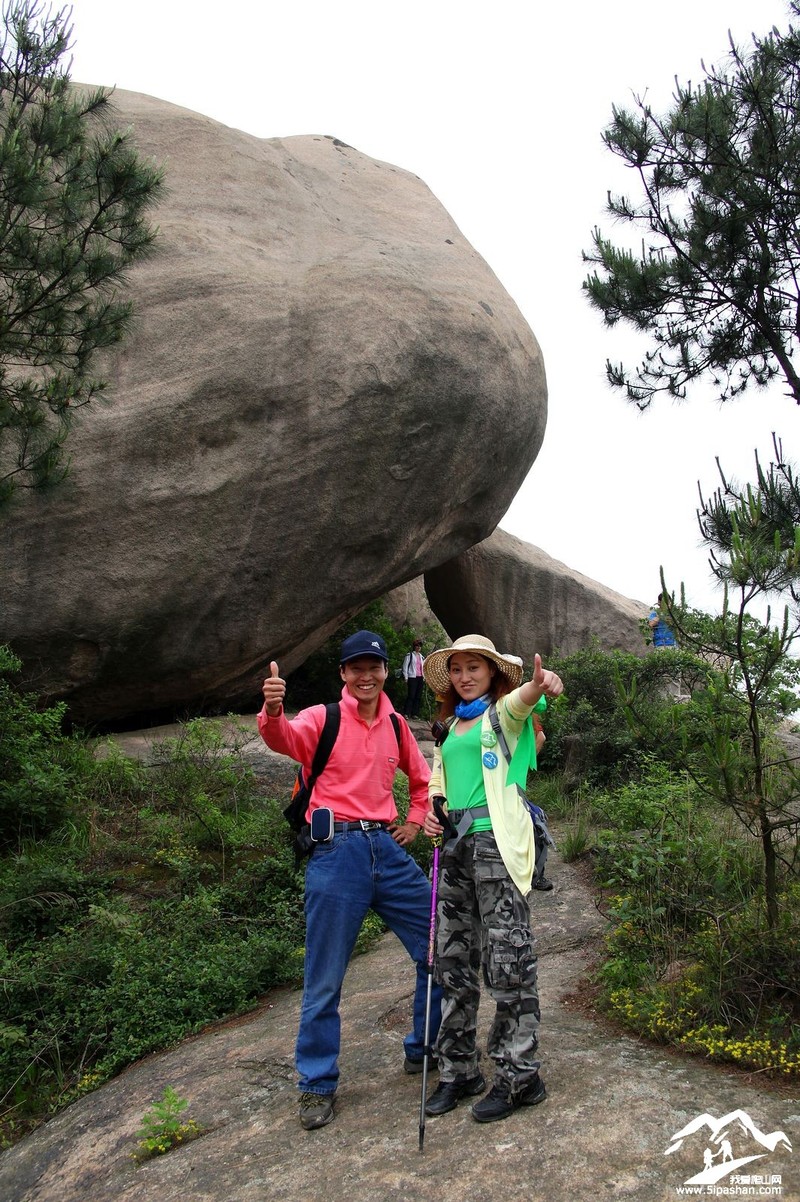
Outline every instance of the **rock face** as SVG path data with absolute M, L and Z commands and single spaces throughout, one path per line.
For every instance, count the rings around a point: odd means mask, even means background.
M 481 633 L 491 638 L 499 649 L 519 654 L 529 663 L 537 651 L 545 658 L 555 652 L 566 654 L 589 646 L 595 638 L 603 650 L 619 649 L 643 655 L 647 648 L 637 623 L 650 609 L 643 603 L 633 601 L 576 572 L 534 547 L 498 529 L 487 539 L 425 575 L 425 587 L 433 611 L 453 639 L 468 633 Z
M 118 122 L 133 125 L 139 150 L 166 164 L 169 195 L 154 217 L 162 232 L 160 253 L 130 276 L 138 320 L 134 334 L 106 364 L 114 403 L 85 412 L 71 439 L 72 471 L 67 481 L 48 496 L 20 495 L 6 521 L 0 556 L 0 641 L 10 642 L 25 664 L 29 684 L 50 698 L 66 698 L 77 721 L 120 718 L 157 710 L 251 702 L 271 657 L 288 672 L 346 618 L 370 601 L 488 536 L 539 452 L 546 421 L 546 383 L 540 348 L 515 305 L 424 184 L 414 175 L 368 157 L 328 136 L 261 140 L 148 96 L 117 92 Z
M 430 628 L 439 629 L 439 623 L 432 611 L 425 593 L 424 578 L 420 576 L 393 590 L 381 599 L 384 610 L 395 629 L 399 630 L 404 626 L 410 626 L 416 636 L 422 636 Z

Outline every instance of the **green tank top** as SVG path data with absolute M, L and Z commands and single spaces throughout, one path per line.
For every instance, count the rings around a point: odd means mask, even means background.
M 442 756 L 446 781 L 448 810 L 462 810 L 488 804 L 483 781 L 481 733 L 482 724 L 479 720 L 463 734 L 458 734 L 458 724 L 442 745 Z M 491 818 L 485 817 L 476 819 L 469 828 L 467 834 L 492 829 Z

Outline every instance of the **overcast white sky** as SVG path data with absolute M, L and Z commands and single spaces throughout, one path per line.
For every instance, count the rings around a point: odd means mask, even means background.
M 604 360 L 624 357 L 627 336 L 607 331 L 580 291 L 586 268 L 580 259 L 596 223 L 611 229 L 602 212 L 607 190 L 636 189 L 600 141 L 614 103 L 625 105 L 645 90 L 656 107 L 667 108 L 675 80 L 701 79 L 701 60 L 711 64 L 726 54 L 728 29 L 738 43 L 790 21 L 785 0 L 605 0 L 548 0 L 405 0 L 403 4 L 376 0 L 248 0 L 206 8 L 193 0 L 73 0 L 73 79 L 149 93 L 264 138 L 303 134 L 332 134 L 367 154 L 414 172 L 427 183 L 515 300 L 542 346 L 548 378 L 549 418 L 543 449 L 503 522 L 503 528 L 625 595 L 650 603 L 658 592 L 661 563 L 671 588 L 685 580 L 690 602 L 709 609 L 717 603 L 695 522 L 698 479 L 708 492 L 716 486 L 715 455 L 729 474 L 750 475 L 756 447 L 767 461 L 773 430 L 782 436 L 786 455 L 798 462 L 797 407 L 788 397 L 754 392 L 723 408 L 699 392 L 679 407 L 663 401 L 643 416 L 605 383 Z

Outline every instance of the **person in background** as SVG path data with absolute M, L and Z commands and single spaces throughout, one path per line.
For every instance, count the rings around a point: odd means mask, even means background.
M 422 640 L 415 639 L 411 648 L 404 658 L 402 666 L 402 674 L 406 682 L 407 690 L 403 715 L 407 718 L 418 718 L 419 714 L 424 682 L 423 670 L 424 660 L 422 653 Z
M 659 593 L 657 602 L 650 612 L 648 619 L 648 624 L 652 632 L 652 639 L 654 648 L 659 649 L 676 646 L 676 641 L 674 633 L 661 611 L 663 593 Z
M 677 649 L 677 642 L 673 631 L 662 611 L 663 593 L 659 593 L 658 600 L 648 616 L 648 624 L 652 632 L 652 642 L 655 650 Z M 668 693 L 680 702 L 690 700 L 690 692 L 685 690 L 684 683 L 681 675 L 666 678 L 665 686 Z
M 305 876 L 306 939 L 303 995 L 295 1057 L 299 1078 L 299 1119 L 305 1129 L 321 1128 L 334 1118 L 334 1104 L 339 1077 L 340 1024 L 339 1005 L 343 979 L 363 921 L 370 907 L 399 938 L 417 966 L 412 1031 L 404 1040 L 406 1073 L 423 1071 L 432 885 L 405 849 L 418 835 L 427 815 L 430 770 L 410 730 L 401 719 L 397 736 L 390 716 L 394 708 L 383 690 L 388 676 L 388 653 L 381 635 L 361 630 L 343 641 L 340 656 L 341 693 L 339 730 L 327 763 L 315 783 L 306 819 L 313 823 L 313 813 L 328 809 L 317 817 L 330 819 L 330 838 L 314 843 Z M 326 706 L 318 705 L 302 710 L 291 720 L 284 714 L 285 684 L 274 661 L 263 684 L 264 705 L 258 717 L 259 733 L 270 748 L 301 763 L 307 781 L 325 720 Z M 398 767 L 408 776 L 410 803 L 406 821 L 399 821 L 391 786 Z M 440 1020 L 441 988 L 434 986 L 431 999 L 430 1046 L 434 1044 Z

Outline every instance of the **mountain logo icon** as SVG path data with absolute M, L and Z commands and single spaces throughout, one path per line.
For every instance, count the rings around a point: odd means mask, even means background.
M 692 1147 L 696 1146 L 703 1162 L 703 1170 L 685 1181 L 685 1185 L 713 1184 L 750 1162 L 761 1159 L 776 1150 L 792 1152 L 791 1142 L 782 1130 L 764 1134 L 745 1111 L 736 1109 L 718 1119 L 707 1113 L 701 1114 L 672 1136 L 670 1145 L 665 1151 L 665 1156 L 675 1153 L 687 1143 Z

